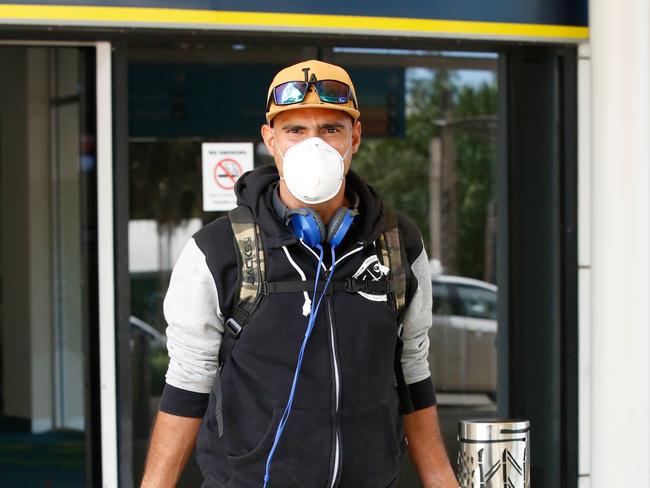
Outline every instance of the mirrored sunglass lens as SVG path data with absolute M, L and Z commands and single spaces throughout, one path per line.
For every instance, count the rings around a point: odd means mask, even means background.
M 303 82 L 286 82 L 275 87 L 274 92 L 275 103 L 278 105 L 286 105 L 301 102 L 304 98 L 306 91 L 307 83 Z
M 316 83 L 316 87 L 321 100 L 330 103 L 346 103 L 349 99 L 349 87 L 344 83 L 332 80 L 324 80 Z

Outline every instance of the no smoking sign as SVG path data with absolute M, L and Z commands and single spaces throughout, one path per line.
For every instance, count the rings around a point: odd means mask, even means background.
M 226 190 L 230 190 L 234 189 L 235 183 L 242 173 L 242 168 L 239 162 L 233 159 L 227 158 L 217 162 L 214 168 L 213 175 L 215 182 L 219 187 Z
M 202 143 L 203 178 L 203 211 L 226 211 L 236 207 L 236 197 L 234 193 L 235 184 L 241 175 L 245 172 L 253 169 L 253 143 Z

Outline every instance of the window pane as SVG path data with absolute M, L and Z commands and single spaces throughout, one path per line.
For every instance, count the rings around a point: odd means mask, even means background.
M 497 319 L 496 300 L 496 292 L 482 288 L 460 285 L 456 287 L 462 303 L 463 316 L 496 320 Z
M 98 347 L 92 340 L 97 331 L 96 232 L 96 179 L 94 137 L 94 65 L 92 50 L 74 48 L 0 47 L 0 196 L 2 201 L 0 221 L 0 486 L 58 486 L 81 487 L 96 484 L 91 475 L 91 438 L 98 434 L 91 431 L 91 393 L 97 380 L 92 377 L 97 358 L 90 353 Z
M 432 284 L 433 304 L 433 313 L 439 315 L 449 315 L 453 314 L 453 309 L 448 286 L 443 284 L 437 283 Z
M 165 330 L 162 303 L 172 267 L 185 240 L 198 228 L 221 214 L 202 211 L 201 176 L 201 142 L 253 142 L 255 166 L 272 162 L 259 136 L 268 85 L 277 69 L 303 59 L 318 58 L 344 66 L 353 78 L 362 114 L 363 138 L 359 152 L 353 156 L 352 168 L 377 189 L 386 203 L 410 217 L 422 232 L 427 254 L 441 263 L 443 276 L 456 275 L 494 282 L 496 195 L 495 157 L 496 105 L 496 55 L 492 53 L 464 53 L 401 50 L 398 56 L 392 50 L 304 45 L 299 49 L 248 43 L 237 51 L 226 43 L 174 49 L 133 48 L 130 52 L 129 76 L 130 158 L 130 262 L 132 314 L 163 335 Z M 478 361 L 468 361 L 472 346 L 465 338 L 463 324 L 453 323 L 462 308 L 460 295 L 446 286 L 434 285 L 434 296 L 438 297 L 439 336 L 432 347 L 447 371 L 431 374 L 445 374 L 445 388 L 439 389 L 440 415 L 449 453 L 456 453 L 455 436 L 457 419 L 494 412 L 494 387 L 470 391 L 471 368 L 490 368 L 496 353 Z M 164 379 L 166 358 L 138 326 L 133 325 L 134 479 L 139 482 L 151 423 Z M 192 461 L 179 486 L 198 486 L 200 478 Z M 418 486 L 412 471 L 403 473 L 400 487 Z M 224 98 L 224 87 L 239 88 Z
M 496 320 L 496 292 L 489 297 L 480 292 L 472 293 L 458 288 L 469 278 L 495 284 L 497 187 L 496 168 L 497 91 L 496 54 L 484 53 L 407 50 L 352 48 L 334 48 L 328 61 L 339 62 L 348 68 L 358 94 L 364 134 L 360 150 L 353 159 L 352 167 L 377 189 L 386 203 L 410 217 L 421 230 L 433 273 L 434 318 L 429 335 L 430 345 L 429 366 L 438 394 L 438 409 L 444 441 L 452 459 L 457 451 L 457 423 L 461 419 L 496 415 L 496 366 L 495 329 L 491 324 L 477 324 L 476 319 Z M 413 469 L 406 465 L 400 480 L 400 486 L 411 487 L 421 486 Z

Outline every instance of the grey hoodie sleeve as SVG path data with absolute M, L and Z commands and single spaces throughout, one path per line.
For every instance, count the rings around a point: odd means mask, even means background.
M 398 214 L 400 218 L 400 228 L 409 268 L 407 283 L 408 304 L 402 315 L 401 334 L 403 345 L 401 360 L 402 371 L 408 388 L 408 393 L 412 405 L 404 407 L 408 409 L 419 410 L 436 404 L 436 397 L 428 363 L 429 343 L 429 330 L 432 324 L 432 296 L 431 279 L 428 258 L 420 232 L 412 221 L 402 214 Z
M 215 283 L 206 263 L 205 256 L 198 247 L 194 239 L 190 239 L 184 248 L 173 270 L 168 291 L 164 301 L 164 313 L 167 323 L 167 345 L 170 360 L 165 382 L 176 389 L 203 394 L 209 393 L 218 370 L 218 354 L 224 327 Z
M 423 381 L 430 377 L 430 372 L 428 360 L 429 342 L 428 332 L 432 324 L 432 292 L 428 258 L 424 247 L 411 266 L 411 271 L 417 281 L 417 289 L 413 295 L 403 316 L 401 337 L 403 342 L 403 348 L 401 360 L 405 381 L 409 385 Z

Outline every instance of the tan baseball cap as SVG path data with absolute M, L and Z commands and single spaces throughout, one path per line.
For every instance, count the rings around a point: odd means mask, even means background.
M 266 118 L 269 123 L 278 114 L 284 111 L 306 108 L 324 108 L 345 111 L 356 121 L 360 115 L 357 104 L 357 99 L 354 87 L 348 74 L 342 67 L 316 60 L 308 60 L 285 68 L 276 74 L 269 88 L 267 95 L 267 107 Z M 301 102 L 287 105 L 276 105 L 273 95 L 273 89 L 281 84 L 293 81 L 305 81 L 312 82 L 325 80 L 335 80 L 345 83 L 350 87 L 351 95 L 349 100 L 345 103 L 340 104 L 322 101 L 312 85 Z

